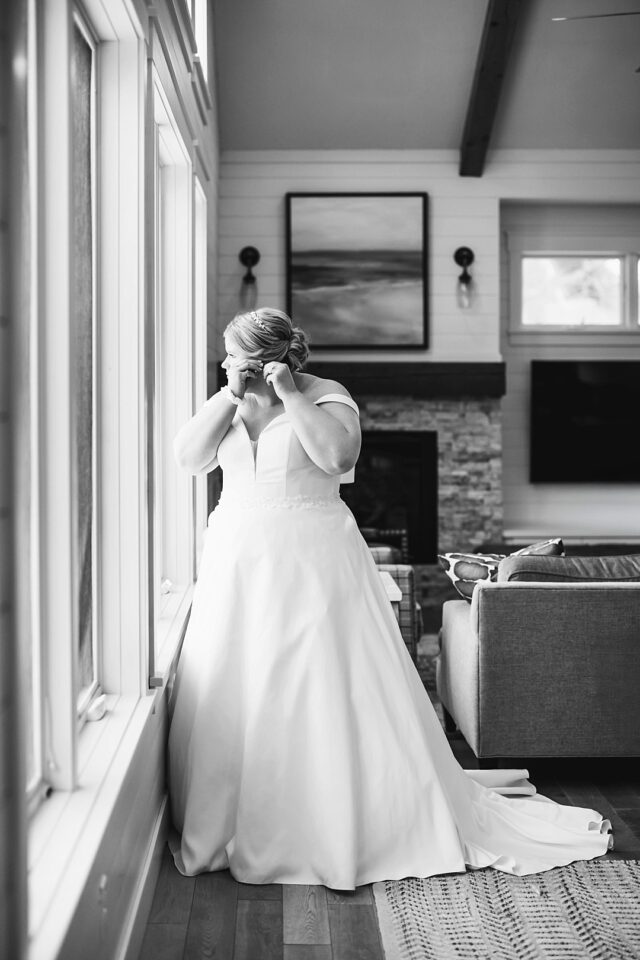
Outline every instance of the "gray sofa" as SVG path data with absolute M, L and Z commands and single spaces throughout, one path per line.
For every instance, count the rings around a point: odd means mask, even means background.
M 479 759 L 519 757 L 603 757 L 640 756 L 640 557 L 594 558 L 526 557 L 501 561 L 497 582 L 485 581 L 476 585 L 471 603 L 461 599 L 444 603 L 436 686 L 449 726 L 457 726 Z

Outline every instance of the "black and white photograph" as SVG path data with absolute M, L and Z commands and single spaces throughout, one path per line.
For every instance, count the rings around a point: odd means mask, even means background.
M 427 346 L 427 194 L 288 195 L 287 199 L 287 299 L 290 316 L 306 329 L 316 348 L 402 348 Z
M 640 0 L 4 0 L 0 5 L 0 960 L 640 960 L 640 443 Z

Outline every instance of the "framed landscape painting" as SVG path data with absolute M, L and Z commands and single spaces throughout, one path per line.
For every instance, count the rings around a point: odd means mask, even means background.
M 286 197 L 287 282 L 287 306 L 294 323 L 304 329 L 310 337 L 312 347 L 323 349 L 363 349 L 424 348 L 428 345 L 427 288 L 427 193 L 302 194 L 289 192 Z

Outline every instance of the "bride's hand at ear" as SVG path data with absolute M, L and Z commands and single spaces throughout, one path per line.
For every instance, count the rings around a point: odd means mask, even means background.
M 278 398 L 282 400 L 291 395 L 298 392 L 289 367 L 286 364 L 275 361 L 270 361 L 264 365 L 263 374 L 266 383 L 272 386 Z
M 221 366 L 226 372 L 228 384 L 233 394 L 239 397 L 243 397 L 246 389 L 246 380 L 258 377 L 261 373 L 263 364 L 261 360 L 257 360 L 249 358 L 233 359 L 226 357 Z

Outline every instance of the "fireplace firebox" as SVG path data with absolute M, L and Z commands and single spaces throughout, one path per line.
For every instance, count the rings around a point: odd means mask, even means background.
M 370 539 L 371 531 L 379 531 L 373 538 L 378 542 L 386 542 L 400 547 L 407 562 L 432 564 L 437 562 L 437 542 L 438 460 L 436 431 L 382 430 L 364 430 L 362 434 L 362 447 L 355 473 L 355 483 L 341 487 L 341 495 L 352 511 L 366 539 Z

